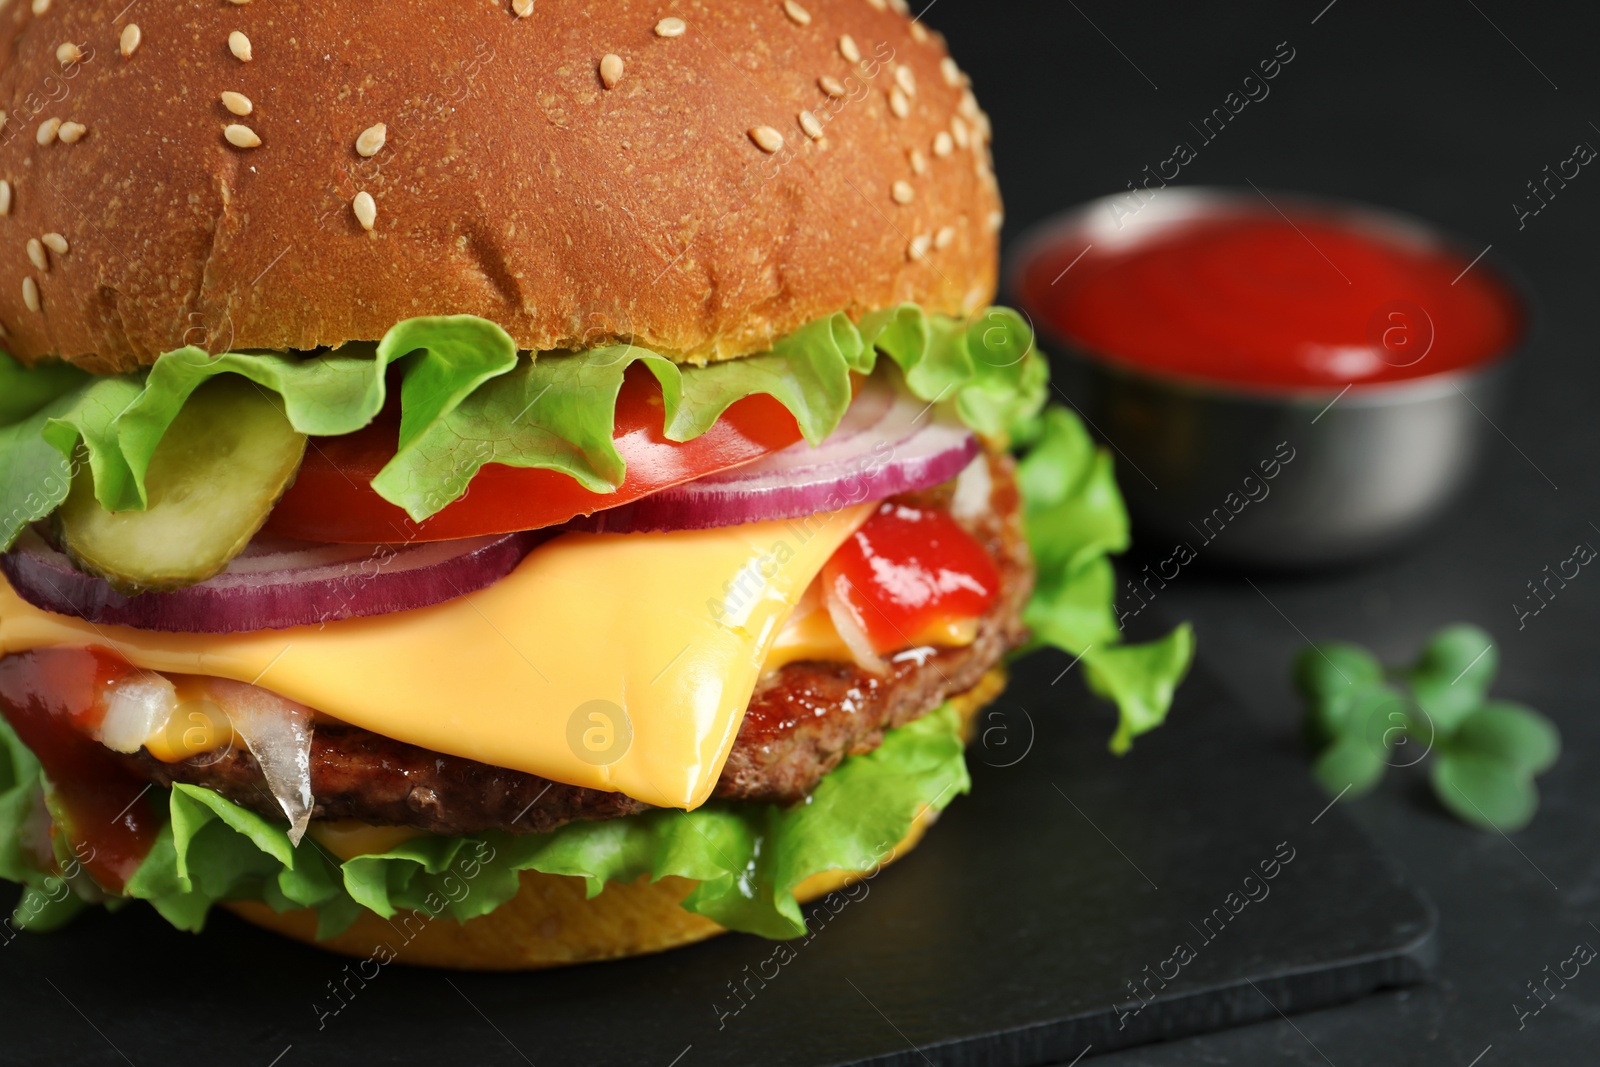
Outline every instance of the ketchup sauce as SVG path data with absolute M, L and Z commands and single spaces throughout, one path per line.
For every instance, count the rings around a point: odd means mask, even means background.
M 1136 367 L 1185 378 L 1259 387 L 1306 388 L 1404 380 L 1467 368 L 1508 353 L 1524 331 L 1522 307 L 1515 294 L 1483 265 L 1437 244 L 1309 212 L 1286 217 L 1273 212 L 1237 211 L 1180 223 L 1119 248 L 1102 243 L 1085 251 L 1086 238 L 1071 238 L 1038 254 L 1020 280 L 1025 302 L 1055 333 L 1085 350 Z
M 879 654 L 931 641 L 949 622 L 979 618 L 991 608 L 1001 584 L 997 567 L 985 549 L 946 512 L 886 502 L 829 558 L 820 577 L 829 594 L 839 599 Z
M 57 827 L 79 848 L 75 850 L 84 869 L 107 890 L 120 891 L 146 856 L 163 821 L 144 795 L 149 785 L 126 771 L 111 753 L 91 737 L 103 717 L 110 688 L 136 671 L 116 654 L 101 648 L 41 648 L 0 658 L 0 712 L 38 760 L 51 785 L 56 813 L 67 825 Z

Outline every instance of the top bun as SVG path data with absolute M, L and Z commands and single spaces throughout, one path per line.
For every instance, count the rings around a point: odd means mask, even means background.
M 957 315 L 988 302 L 995 287 L 999 209 L 983 115 L 938 36 L 907 19 L 903 0 L 673 0 L 659 4 L 554 0 L 179 0 L 128 7 L 125 0 L 13 0 L 0 11 L 0 95 L 12 105 L 0 135 L 0 317 L 7 350 L 26 362 L 57 355 L 99 373 L 130 370 L 177 346 L 306 350 L 381 337 L 396 321 L 419 315 L 469 313 L 497 322 L 525 349 L 564 349 L 625 339 L 694 363 L 751 353 L 817 317 L 910 302 Z M 384 124 L 385 144 L 368 157 L 362 132 Z M 365 192 L 377 213 L 368 233 L 355 200 Z

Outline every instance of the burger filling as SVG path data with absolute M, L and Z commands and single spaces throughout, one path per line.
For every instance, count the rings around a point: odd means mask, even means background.
M 1043 407 L 1044 363 L 1015 315 L 959 324 L 906 307 L 854 322 L 836 315 L 748 359 L 693 369 L 633 347 L 529 357 L 482 320 L 412 320 L 365 353 L 162 358 L 109 420 L 107 380 L 55 375 L 59 395 L 0 428 L 0 458 L 14 461 L 0 621 L 0 875 L 28 884 L 27 919 L 36 926 L 109 892 L 148 900 L 177 925 L 197 929 L 212 903 L 235 898 L 317 910 L 324 935 L 342 929 L 361 911 L 425 907 L 455 855 L 474 841 L 490 872 L 466 898 L 439 905 L 459 920 L 488 912 L 515 893 L 520 870 L 577 875 L 596 893 L 609 881 L 677 875 L 700 883 L 685 905 L 731 927 L 782 937 L 805 930 L 792 889 L 815 872 L 869 868 L 921 819 L 967 789 L 963 725 L 951 704 L 1032 639 L 1083 659 L 1091 684 L 1122 711 L 1115 749 L 1160 721 L 1192 647 L 1186 629 L 1148 646 L 1119 645 L 1106 552 L 1123 548 L 1127 531 L 1108 463 L 1066 411 Z M 44 883 L 67 875 L 75 893 L 55 900 Z M 452 366 L 465 340 L 483 357 Z
M 788 805 L 802 800 L 846 757 L 878 748 L 886 731 L 921 717 L 952 695 L 966 691 L 1023 639 L 1022 611 L 1031 585 L 1031 565 L 1021 531 L 1008 459 L 985 456 L 968 481 L 999 479 L 982 510 L 954 518 L 949 511 L 956 483 L 887 501 L 861 531 L 864 539 L 923 536 L 928 526 L 970 537 L 983 558 L 944 559 L 945 587 L 969 596 L 939 595 L 939 577 L 927 570 L 891 579 L 930 587 L 914 604 L 930 619 L 907 636 L 873 604 L 866 627 L 885 651 L 862 665 L 841 638 L 824 604 L 827 574 L 874 592 L 887 607 L 894 603 L 869 576 L 851 580 L 844 569 L 871 570 L 858 544 L 847 544 L 813 582 L 769 653 L 714 792 L 717 797 Z M 317 712 L 308 730 L 309 818 L 412 827 L 436 834 L 547 832 L 572 821 L 633 815 L 651 807 L 622 793 L 575 786 L 394 740 Z M 168 786 L 179 781 L 208 788 L 270 818 L 296 805 L 299 781 L 278 788 L 252 746 L 237 740 L 201 687 L 181 679 L 169 690 L 143 672 L 132 672 L 101 701 L 110 708 L 135 707 L 136 738 L 119 738 L 116 717 L 102 714 L 94 733 L 107 746 L 125 753 L 119 760 L 135 777 Z M 180 708 L 205 710 L 182 732 L 173 730 L 170 716 Z M 302 707 L 283 700 L 280 714 L 289 722 L 305 717 Z M 147 720 L 143 705 L 149 693 L 158 705 Z M 83 655 L 84 669 L 107 670 Z

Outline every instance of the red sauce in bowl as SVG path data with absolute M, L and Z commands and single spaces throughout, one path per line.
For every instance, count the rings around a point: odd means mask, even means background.
M 1134 241 L 1106 241 L 1068 233 L 1030 259 L 1020 277 L 1023 303 L 1055 333 L 1085 351 L 1142 369 L 1179 377 L 1253 387 L 1316 388 L 1414 379 L 1483 364 L 1509 352 L 1523 334 L 1523 312 L 1517 296 L 1483 265 L 1437 242 L 1302 210 L 1285 217 L 1263 207 L 1261 212 L 1237 210 L 1165 225 Z

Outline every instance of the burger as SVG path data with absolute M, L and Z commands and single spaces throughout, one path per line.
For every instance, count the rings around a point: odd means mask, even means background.
M 711 4 L 289 1 L 144 5 L 19 0 L 0 10 L 6 114 L 0 137 L 0 542 L 0 876 L 24 887 L 6 933 L 54 928 L 85 908 L 142 901 L 182 930 L 199 931 L 213 907 L 336 951 L 441 966 L 518 969 L 654 952 L 732 929 L 780 939 L 805 932 L 803 903 L 899 858 L 969 783 L 962 751 L 1010 656 L 1052 645 L 1120 712 L 1114 750 L 1160 722 L 1193 648 L 1187 628 L 1145 645 L 1120 644 L 1110 554 L 1128 541 L 1109 458 L 1049 395 L 1047 366 L 1023 317 L 993 305 L 1000 212 L 986 117 L 941 39 L 888 0 L 756 0 Z

